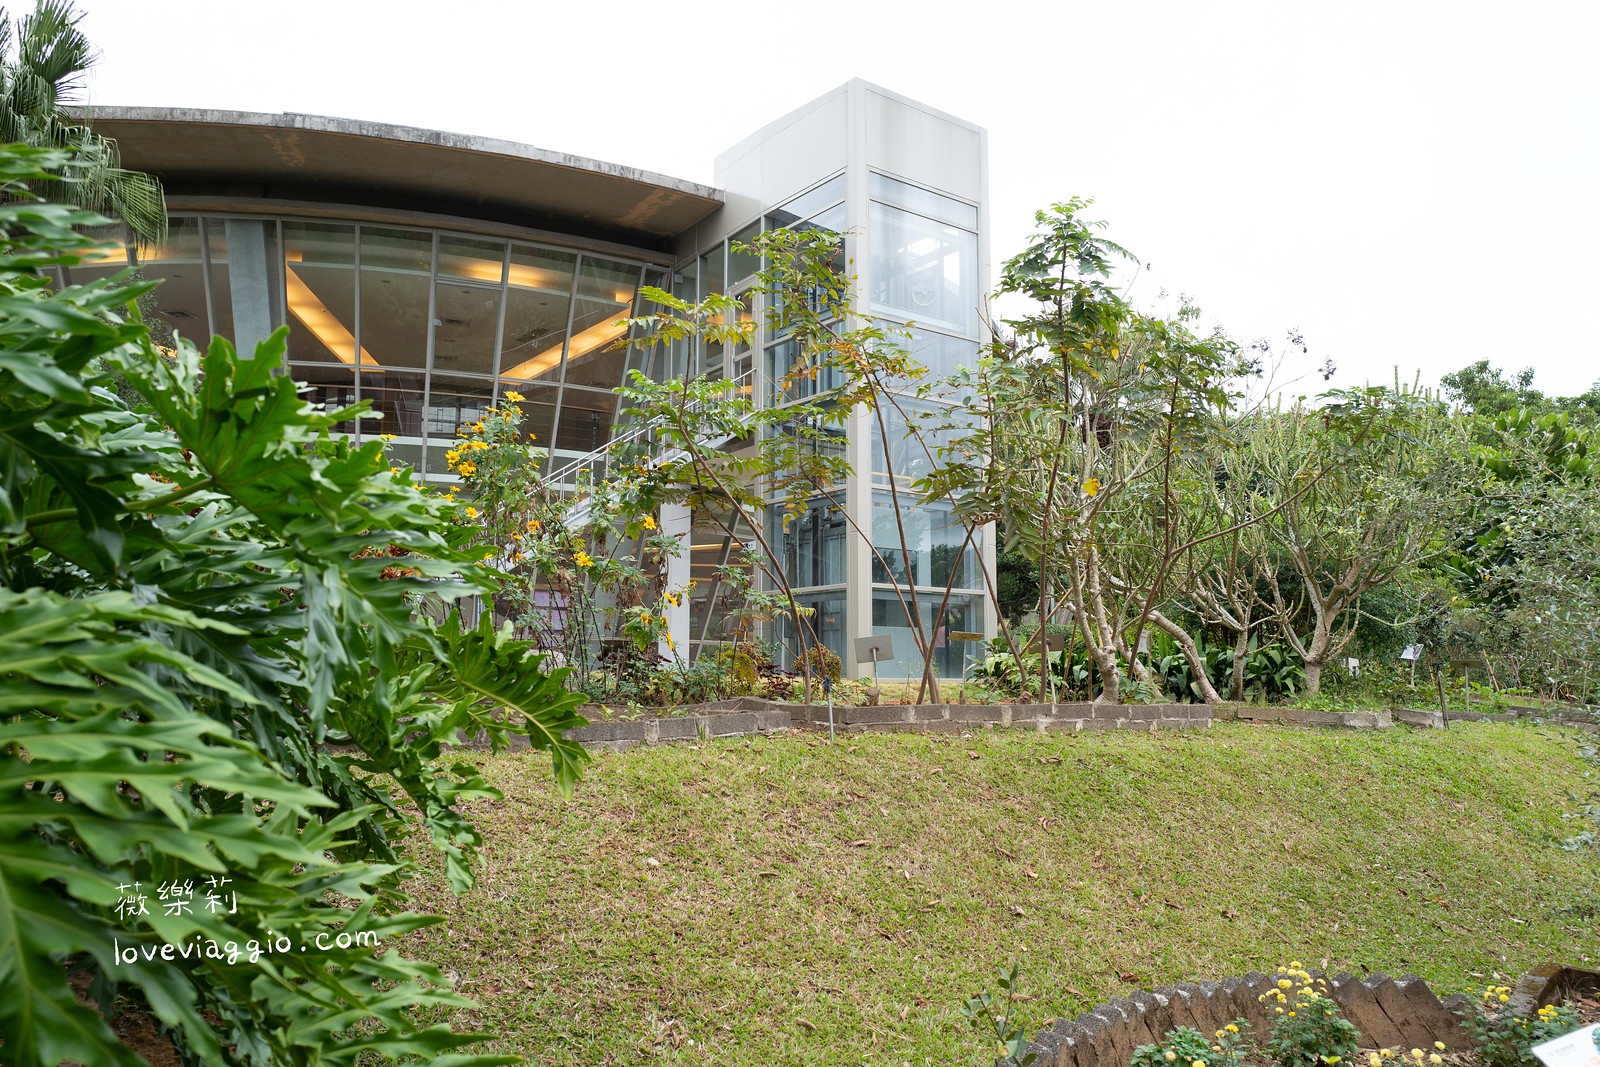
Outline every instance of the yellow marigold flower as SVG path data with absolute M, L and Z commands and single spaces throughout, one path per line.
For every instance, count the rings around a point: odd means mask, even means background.
M 575 556 L 575 561 L 576 565 L 582 568 L 587 568 L 593 564 L 593 559 L 584 551 L 579 550 Z
M 1290 970 L 1298 971 L 1304 966 L 1299 960 L 1292 960 L 1288 965 Z
M 1277 984 L 1279 989 L 1287 990 L 1293 988 L 1293 983 L 1288 979 L 1280 979 Z
M 1410 1055 L 1415 1059 L 1422 1060 L 1423 1054 L 1420 1049 L 1413 1048 L 1410 1052 Z
M 1239 1027 L 1235 1024 L 1229 1023 L 1224 1029 L 1228 1032 L 1234 1034 L 1238 1034 L 1240 1031 Z
M 1297 1013 L 1293 1010 L 1289 1010 L 1287 1014 L 1289 1018 L 1296 1017 Z
M 525 397 L 518 392 L 509 389 L 505 394 L 506 399 L 512 402 L 517 403 L 525 401 Z
M 1368 1059 L 1369 1067 L 1381 1067 L 1382 1063 L 1382 1058 L 1378 1052 L 1369 1053 Z
M 1437 1052 L 1429 1055 L 1429 1063 L 1434 1067 L 1438 1067 L 1443 1064 L 1443 1059 Z
M 1177 1057 L 1175 1052 L 1169 1050 L 1165 1054 L 1165 1058 L 1167 1062 L 1174 1062 Z
M 1191 1067 L 1207 1067 L 1206 1063 L 1202 1060 L 1197 1059 L 1192 1061 Z
M 465 513 L 468 518 L 475 518 L 478 516 L 478 512 L 476 508 L 470 505 L 465 508 Z
M 657 527 L 653 516 L 646 516 L 642 523 L 643 528 L 647 530 L 655 530 Z
M 1440 1041 L 1434 1041 L 1434 1047 L 1441 1052 L 1446 1050 L 1446 1046 L 1444 1042 Z
M 1502 994 L 1498 998 L 1500 1003 L 1509 1003 L 1509 996 Z

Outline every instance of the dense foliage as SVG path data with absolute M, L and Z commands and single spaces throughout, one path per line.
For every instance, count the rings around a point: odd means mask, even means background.
M 462 1003 L 436 968 L 398 956 L 391 941 L 433 919 L 400 911 L 413 833 L 432 843 L 456 892 L 469 888 L 478 833 L 457 809 L 462 800 L 497 796 L 472 764 L 448 755 L 462 731 L 483 733 L 498 748 L 515 732 L 551 753 L 560 785 L 570 790 L 584 754 L 561 733 L 576 723 L 572 698 L 529 650 L 489 625 L 464 630 L 453 606 L 494 586 L 488 568 L 461 544 L 452 502 L 422 493 L 385 459 L 381 441 L 356 448 L 328 430 L 360 409 L 328 412 L 304 402 L 283 372 L 284 331 L 243 357 L 219 338 L 204 355 L 186 345 L 158 352 L 132 309 L 145 284 L 52 287 L 46 270 L 92 248 L 77 231 L 106 221 L 79 209 L 35 201 L 25 189 L 50 185 L 66 154 L 11 147 L 0 165 L 0 629 L 0 947 L 0 1031 L 6 1063 L 139 1064 L 109 1023 L 151 1015 L 190 1063 L 353 1064 L 367 1055 L 454 1065 L 505 1061 L 456 1052 L 475 1038 L 416 1021 L 417 1010 Z

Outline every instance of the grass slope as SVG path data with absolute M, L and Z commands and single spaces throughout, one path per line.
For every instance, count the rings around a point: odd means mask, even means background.
M 1116 995 L 1178 980 L 1226 976 L 1298 958 L 1318 966 L 1420 973 L 1445 991 L 1473 987 L 1550 958 L 1575 963 L 1600 959 L 1595 913 L 1600 863 L 1560 850 L 1566 795 L 1584 784 L 1574 745 L 1527 726 L 1481 723 L 1428 732 L 1343 733 L 1228 725 L 1197 733 L 1061 735 L 994 732 L 965 739 L 899 735 L 842 738 L 833 748 L 808 736 L 645 748 L 597 757 L 570 803 L 555 797 L 544 762 L 524 755 L 490 758 L 486 775 L 505 790 L 505 800 L 471 812 L 488 837 L 478 889 L 458 901 L 431 884 L 418 902 L 449 917 L 407 947 L 437 962 L 484 1006 L 455 1020 L 504 1035 L 490 1046 L 544 1064 L 947 1064 L 985 1061 L 955 1008 L 959 999 L 992 982 L 995 964 L 1022 959 L 1029 1028 Z

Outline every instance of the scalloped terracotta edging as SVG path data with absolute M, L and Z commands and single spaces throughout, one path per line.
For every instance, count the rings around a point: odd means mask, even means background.
M 1218 982 L 1182 983 L 1109 1001 L 1074 1019 L 1059 1020 L 1037 1034 L 1028 1048 L 1037 1054 L 1036 1067 L 1126 1067 L 1136 1047 L 1161 1041 L 1166 1032 L 1186 1025 L 1208 1035 L 1239 1018 L 1245 1019 L 1258 1039 L 1269 1030 L 1266 1009 L 1257 997 L 1276 988 L 1277 975 L 1252 972 Z M 1423 979 L 1410 974 L 1396 979 L 1377 972 L 1363 979 L 1347 973 L 1328 976 L 1331 996 L 1359 1031 L 1366 1047 L 1430 1047 L 1438 1040 L 1454 1051 L 1467 1049 L 1472 1044 L 1456 1013 L 1472 1001 L 1459 993 L 1441 1000 Z

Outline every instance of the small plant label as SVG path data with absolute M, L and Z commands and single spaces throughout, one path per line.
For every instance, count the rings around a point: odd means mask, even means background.
M 1600 1067 L 1600 1024 L 1594 1024 L 1532 1047 L 1531 1051 L 1547 1067 Z

